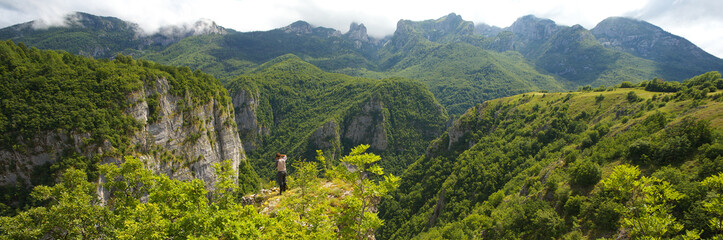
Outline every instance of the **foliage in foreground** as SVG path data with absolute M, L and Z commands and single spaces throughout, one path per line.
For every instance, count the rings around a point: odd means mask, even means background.
M 341 160 L 358 170 L 353 172 L 342 166 L 328 172 L 340 177 L 332 181 L 339 186 L 346 186 L 351 189 L 322 187 L 323 180 L 317 177 L 318 165 L 310 162 L 302 163 L 292 177 L 291 184 L 295 187 L 284 197 L 277 197 L 278 205 L 271 211 L 264 212 L 252 205 L 242 205 L 234 179 L 236 174 L 228 161 L 215 165 L 217 180 L 214 191 L 206 190 L 201 180 L 182 181 L 171 179 L 164 175 L 153 175 L 138 159 L 127 157 L 121 165 L 106 164 L 99 166 L 105 180 L 101 187 L 107 194 L 99 196 L 96 190 L 98 186 L 86 180 L 86 174 L 81 170 L 71 168 L 64 172 L 60 183 L 53 186 L 37 186 L 31 196 L 47 204 L 21 212 L 17 216 L 0 218 L 0 239 L 37 239 L 41 238 L 64 239 L 69 238 L 92 239 L 315 239 L 364 238 L 383 223 L 370 209 L 372 202 L 396 187 L 397 177 L 385 175 L 385 180 L 376 182 L 364 177 L 365 173 L 384 175 L 382 169 L 374 163 L 380 160 L 379 156 L 363 152 L 370 146 L 362 144 Z M 268 202 L 263 205 L 268 210 Z

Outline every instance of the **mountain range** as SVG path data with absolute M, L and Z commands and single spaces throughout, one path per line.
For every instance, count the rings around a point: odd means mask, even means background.
M 509 27 L 501 28 L 470 22 L 453 13 L 438 19 L 421 21 L 400 20 L 393 35 L 380 39 L 367 36 L 365 25 L 353 23 L 346 34 L 334 29 L 313 26 L 303 21 L 297 21 L 285 27 L 268 31 L 241 32 L 221 27 L 208 20 L 202 20 L 192 25 L 163 27 L 158 33 L 146 34 L 135 24 L 111 17 L 99 17 L 84 13 L 77 13 L 67 16 L 65 27 L 34 28 L 35 22 L 23 23 L 0 30 L 0 39 L 9 39 L 39 48 L 65 50 L 72 53 L 102 58 L 114 56 L 119 53 L 167 64 L 187 66 L 210 73 L 225 83 L 241 74 L 248 73 L 265 62 L 286 54 L 293 54 L 325 71 L 374 78 L 399 77 L 413 78 L 425 83 L 440 102 L 452 114 L 460 114 L 475 104 L 487 100 L 534 90 L 560 91 L 585 86 L 613 85 L 623 81 L 638 82 L 655 78 L 678 81 L 710 71 L 723 71 L 723 60 L 707 53 L 688 41 L 646 22 L 627 18 L 613 17 L 604 20 L 591 30 L 578 26 L 562 26 L 549 19 L 541 19 L 530 15 L 521 17 Z
M 256 192 L 274 177 L 274 152 L 289 154 L 290 183 L 310 187 L 292 178 L 315 179 L 317 175 L 344 169 L 341 158 L 358 145 L 383 159 L 372 171 L 400 174 L 399 188 L 372 201 L 384 226 L 366 233 L 381 239 L 474 239 L 570 239 L 614 237 L 721 237 L 719 221 L 723 181 L 723 127 L 722 60 L 703 51 L 690 42 L 643 21 L 625 18 L 608 18 L 589 30 L 579 25 L 561 26 L 550 20 L 525 15 L 506 28 L 472 23 L 455 14 L 424 21 L 399 20 L 395 34 L 378 40 L 368 35 L 364 24 L 352 23 L 347 33 L 299 21 L 271 31 L 241 32 L 219 26 L 209 19 L 182 26 L 166 26 L 156 33 L 145 33 L 135 23 L 83 13 L 67 15 L 64 26 L 40 26 L 35 21 L 0 29 L 0 131 L 0 214 L 17 217 L 0 217 L 0 235 L 42 236 L 26 216 L 38 213 L 45 202 L 32 201 L 29 187 L 59 182 L 62 171 L 79 173 L 98 186 L 88 206 L 103 208 L 104 201 L 117 201 L 105 181 L 99 171 L 98 163 L 136 163 L 124 171 L 129 181 L 140 167 L 196 187 L 185 190 L 221 188 L 211 200 L 231 203 L 236 196 L 225 191 Z M 241 212 L 256 213 L 253 207 L 232 204 L 236 218 L 254 222 Z M 342 221 L 356 222 L 356 218 L 334 219 L 326 228 L 348 231 Z M 237 224 L 236 228 L 259 232 L 264 226 Z M 315 170 L 310 176 L 297 175 L 305 164 Z M 239 177 L 231 178 L 220 163 L 228 159 L 226 163 Z M 331 204 L 347 210 L 356 202 L 344 201 Z M 172 205 L 201 206 L 174 198 Z M 142 204 L 142 194 L 137 194 L 127 202 Z M 119 229 L 135 226 L 121 217 Z M 322 207 L 317 217 L 337 214 Z M 358 183 L 373 183 L 360 174 Z M 374 157 L 367 153 L 344 159 Z M 302 230 L 310 226 L 293 218 Z M 284 219 L 271 214 L 265 221 Z

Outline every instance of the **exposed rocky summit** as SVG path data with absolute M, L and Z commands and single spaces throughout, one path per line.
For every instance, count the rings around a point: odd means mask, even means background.
M 532 15 L 528 15 L 519 18 L 509 27 L 508 27 L 503 30 L 509 31 L 513 33 L 521 38 L 526 39 L 533 41 L 540 40 L 544 40 L 549 38 L 556 32 L 563 27 L 559 26 L 553 21 L 549 19 L 544 19 L 538 18 Z
M 334 29 L 321 27 L 314 27 L 307 22 L 303 21 L 297 21 L 289 25 L 279 29 L 286 33 L 290 33 L 298 35 L 314 35 L 320 37 L 338 37 L 342 35 L 341 32 Z
M 369 42 L 370 40 L 369 36 L 367 34 L 367 28 L 362 24 L 353 23 L 350 25 L 350 29 L 345 35 L 349 38 L 353 40 L 358 40 L 364 42 Z

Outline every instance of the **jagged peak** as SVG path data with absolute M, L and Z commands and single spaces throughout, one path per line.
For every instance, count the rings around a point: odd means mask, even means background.
M 308 34 L 313 32 L 313 28 L 312 25 L 307 22 L 300 20 L 280 29 L 287 33 L 304 34 Z
M 459 15 L 453 12 L 443 17 L 438 19 L 437 21 L 441 21 L 456 22 L 460 22 L 464 21 L 464 20 L 461 15 Z
M 553 25 L 557 25 L 553 20 L 545 18 L 540 18 L 530 14 L 531 15 L 526 15 L 518 18 L 512 25 L 511 27 L 516 26 L 514 25 L 529 24 L 531 23 L 536 24 Z
M 461 16 L 454 13 L 452 13 L 437 19 L 430 19 L 421 21 L 401 20 L 398 21 L 396 30 L 389 43 L 396 48 L 402 48 L 408 43 L 421 39 L 433 42 L 455 42 L 467 36 L 475 35 L 475 26 L 473 22 L 464 20 Z
M 219 26 L 213 21 L 209 19 L 200 19 L 196 21 L 197 22 L 178 25 L 174 25 L 161 27 L 158 31 L 158 34 L 168 37 L 182 37 L 199 35 L 216 34 L 226 34 L 227 32 L 225 28 Z
M 352 22 L 349 30 L 345 35 L 349 38 L 353 40 L 357 40 L 365 42 L 369 42 L 369 36 L 368 36 L 366 27 L 362 24 L 357 24 L 356 22 Z
M 301 35 L 312 34 L 321 37 L 338 37 L 342 35 L 339 31 L 331 28 L 319 27 L 314 26 L 307 22 L 300 20 L 280 29 L 279 30 L 292 34 Z
M 359 23 L 353 22 L 350 24 L 350 28 L 349 32 L 360 31 L 366 32 L 367 30 L 364 24 L 363 23 Z
M 561 29 L 563 27 L 558 25 L 553 21 L 549 19 L 539 18 L 533 15 L 527 15 L 517 19 L 510 27 L 505 28 L 505 30 L 510 31 L 518 35 L 524 36 L 528 38 L 537 39 L 545 39 L 551 36 L 555 32 Z

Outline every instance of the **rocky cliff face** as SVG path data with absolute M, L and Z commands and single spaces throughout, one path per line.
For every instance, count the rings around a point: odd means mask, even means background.
M 542 19 L 531 15 L 527 15 L 519 18 L 509 27 L 503 29 L 503 31 L 507 31 L 511 33 L 511 35 L 499 34 L 490 48 L 500 51 L 504 51 L 511 50 L 518 51 L 524 55 L 528 56 L 539 50 L 542 45 L 564 27 L 557 25 L 554 21 L 547 19 Z
M 230 103 L 224 107 L 216 98 L 204 103 L 197 103 L 189 97 L 175 96 L 169 93 L 170 86 L 166 78 L 159 78 L 153 84 L 145 86 L 142 90 L 132 93 L 128 100 L 131 105 L 125 113 L 135 118 L 142 126 L 131 136 L 127 148 L 121 149 L 107 141 L 102 144 L 93 144 L 89 134 L 69 132 L 60 130 L 38 135 L 31 139 L 32 146 L 10 150 L 0 150 L 0 160 L 6 168 L 0 179 L 0 185 L 30 185 L 31 176 L 35 167 L 56 162 L 69 152 L 74 152 L 89 159 L 94 159 L 104 162 L 121 162 L 123 155 L 135 156 L 146 163 L 146 167 L 159 174 L 164 174 L 176 179 L 186 180 L 194 178 L 204 180 L 207 187 L 211 188 L 215 182 L 215 175 L 212 165 L 230 159 L 236 171 L 241 161 L 245 161 L 245 154 L 233 120 L 233 109 Z M 150 98 L 157 99 L 157 106 L 147 104 Z
M 510 27 L 504 29 L 510 31 L 517 35 L 521 38 L 532 40 L 544 40 L 552 36 L 556 32 L 561 29 L 561 26 L 556 25 L 554 21 L 548 19 L 544 19 L 538 18 L 532 15 L 529 15 L 518 18 Z
M 166 26 L 159 29 L 157 33 L 151 35 L 141 32 L 140 33 L 145 36 L 143 38 L 144 44 L 151 45 L 158 45 L 167 46 L 188 37 L 199 35 L 221 34 L 222 35 L 228 33 L 225 28 L 219 26 L 213 21 L 206 19 L 201 19 L 192 24 L 185 24 L 174 26 Z
M 339 31 L 330 28 L 318 27 L 314 27 L 310 24 L 304 21 L 297 21 L 287 26 L 279 29 L 287 33 L 292 33 L 298 35 L 305 35 L 312 34 L 319 37 L 338 37 L 342 35 Z
M 362 24 L 352 23 L 349 30 L 344 36 L 350 40 L 354 42 L 356 48 L 358 49 L 362 47 L 364 43 L 378 44 L 377 40 L 373 39 L 368 36 L 366 27 Z
M 691 54 L 696 57 L 704 57 L 708 54 L 685 39 L 671 34 L 656 26 L 646 22 L 638 20 L 619 17 L 605 19 L 594 28 L 591 31 L 604 46 L 627 52 L 643 58 L 654 60 L 663 60 L 661 54 L 664 49 L 680 49 Z
M 225 106 L 220 103 L 218 99 L 213 99 L 208 102 L 196 104 L 190 97 L 183 98 L 169 94 L 169 85 L 165 78 L 161 78 L 156 82 L 155 87 L 148 87 L 131 98 L 157 96 L 159 104 L 156 121 L 150 122 L 148 116 L 150 109 L 146 101 L 140 102 L 130 109 L 128 113 L 144 124 L 142 130 L 137 132 L 134 138 L 134 145 L 141 146 L 151 151 L 141 155 L 151 169 L 158 173 L 162 173 L 177 179 L 186 179 L 197 178 L 205 181 L 208 187 L 213 186 L 215 176 L 212 165 L 230 159 L 233 167 L 236 172 L 241 161 L 245 160 L 245 153 L 233 120 L 234 113 L 231 103 Z
M 371 99 L 362 105 L 361 109 L 358 113 L 348 117 L 347 123 L 342 131 L 343 141 L 349 143 L 349 146 L 355 146 L 361 144 L 370 144 L 370 148 L 373 150 L 383 151 L 387 149 L 388 143 L 385 124 L 387 121 L 388 116 L 384 113 L 384 106 L 382 102 L 374 99 Z
M 239 131 L 239 135 L 242 139 L 244 149 L 248 151 L 252 151 L 258 148 L 263 141 L 264 137 L 270 134 L 268 127 L 262 125 L 258 119 L 260 94 L 258 90 L 254 91 L 248 90 L 240 90 L 236 92 L 230 92 L 235 111 L 235 122 Z
M 340 130 L 338 125 L 335 120 L 330 120 L 317 129 L 310 135 L 309 140 L 309 145 L 307 148 L 308 151 L 319 150 L 323 151 L 331 157 L 328 159 L 333 159 L 341 155 L 341 151 Z

